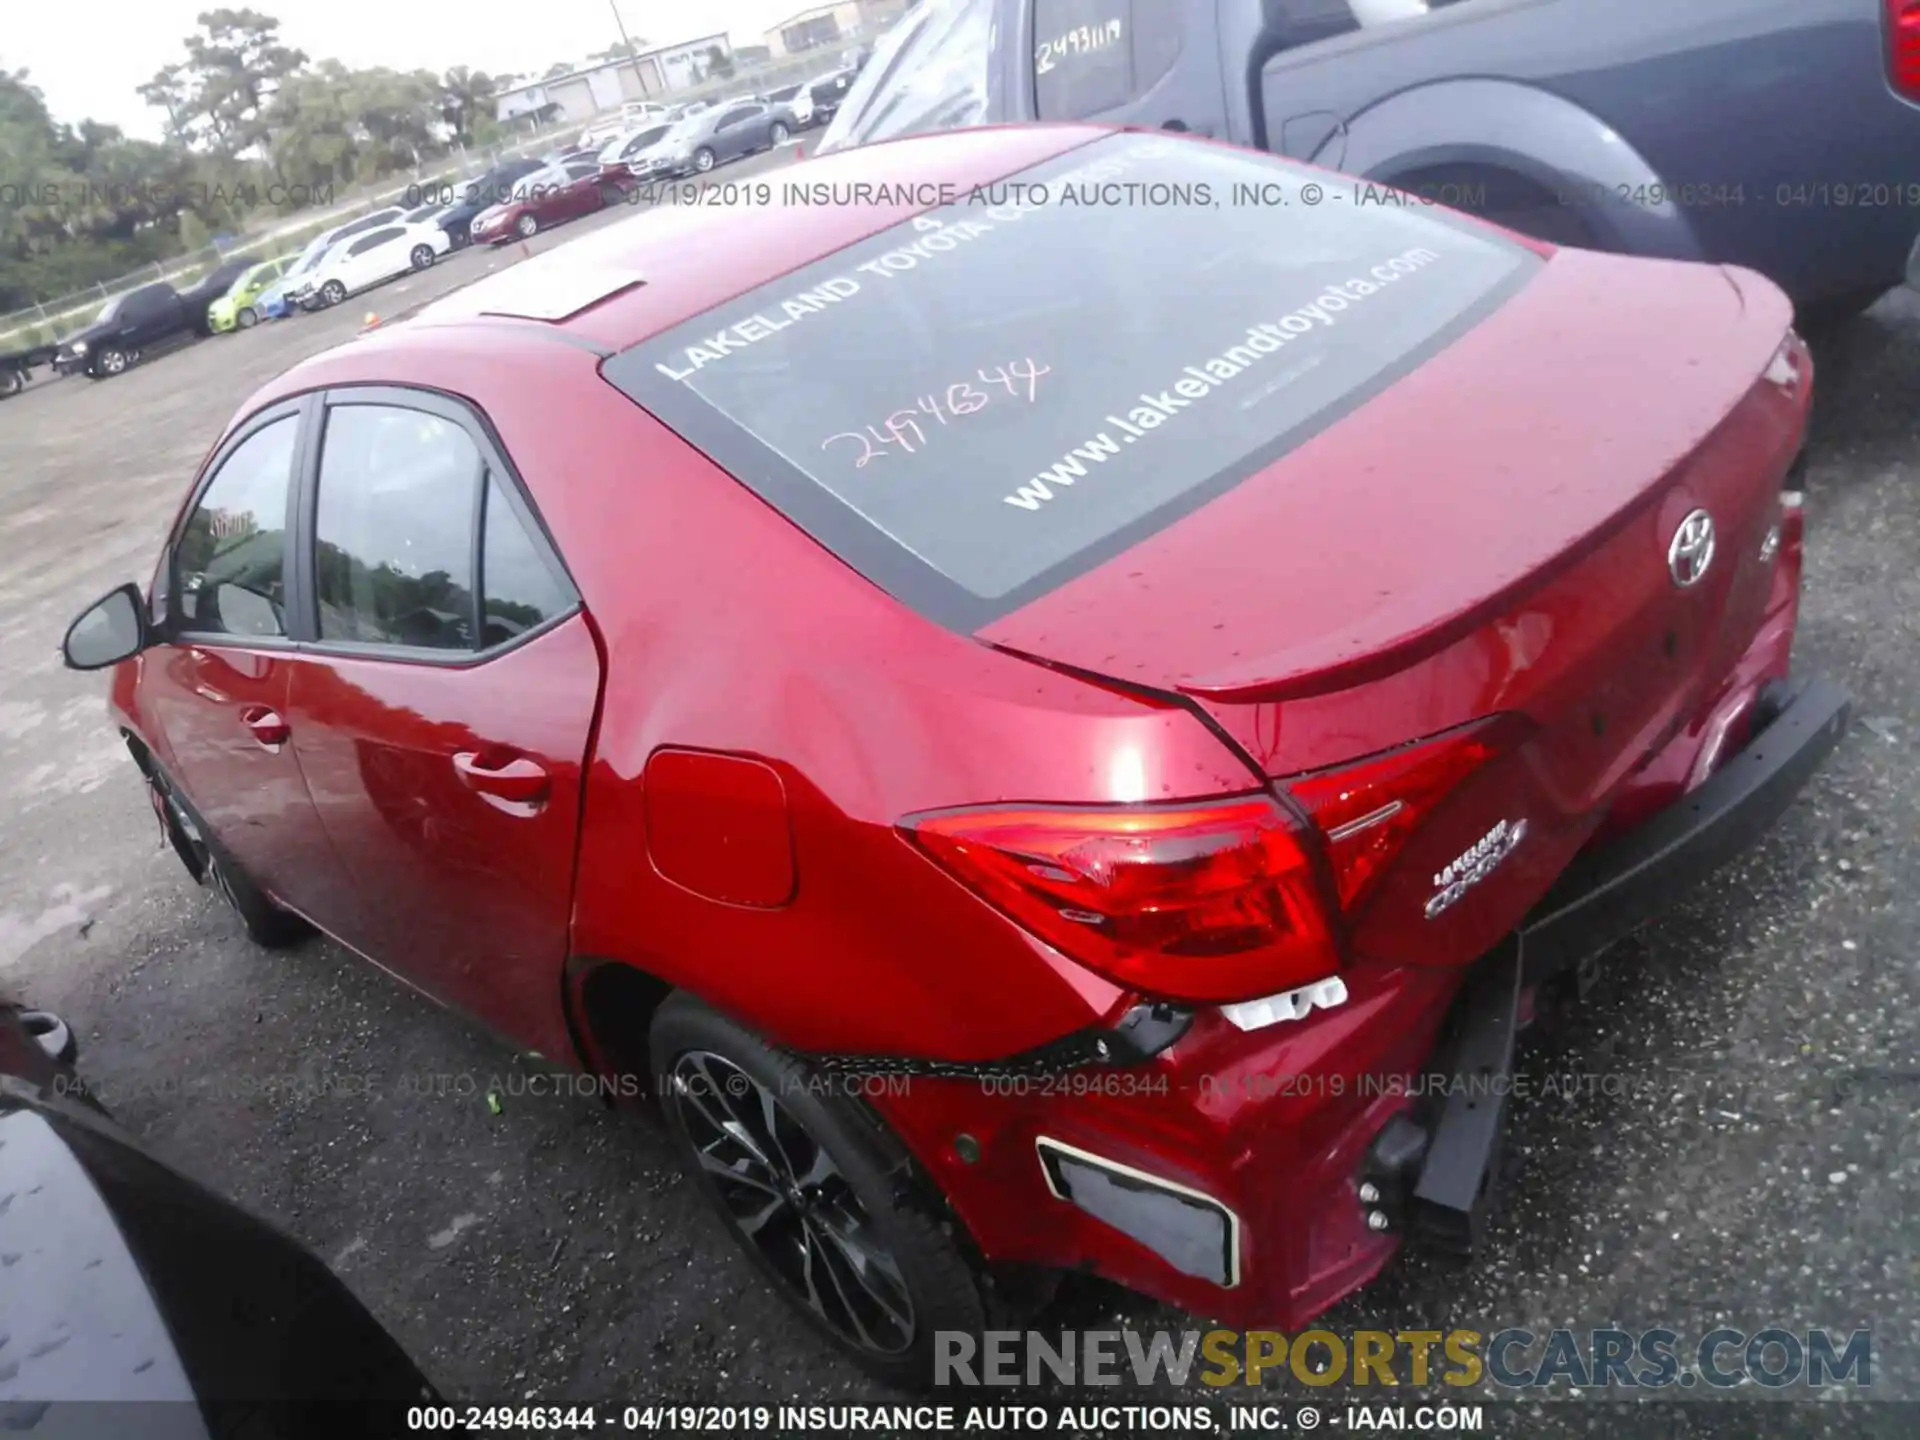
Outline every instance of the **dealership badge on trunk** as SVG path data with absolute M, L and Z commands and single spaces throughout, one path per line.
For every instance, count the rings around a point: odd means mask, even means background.
M 1715 526 L 1711 516 L 1703 509 L 1695 509 L 1682 521 L 1671 542 L 1668 555 L 1670 574 L 1675 586 L 1684 589 L 1696 585 L 1706 574 L 1714 557 L 1716 546 Z
M 1519 847 L 1527 833 L 1528 823 L 1524 818 L 1516 821 L 1502 820 L 1473 846 L 1433 878 L 1437 889 L 1424 908 L 1426 917 L 1430 922 L 1457 903 L 1469 890 L 1485 879 Z

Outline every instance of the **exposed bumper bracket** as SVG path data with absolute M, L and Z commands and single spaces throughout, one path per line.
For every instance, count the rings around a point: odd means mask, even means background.
M 1514 1065 L 1522 968 L 1522 940 L 1514 934 L 1474 970 L 1462 999 L 1459 1021 L 1440 1091 L 1444 1099 L 1433 1122 L 1422 1165 L 1413 1187 L 1411 1219 L 1416 1232 L 1442 1249 L 1471 1257 L 1486 1238 Z
M 1377 1141 L 1362 1178 L 1401 1198 L 1410 1230 L 1443 1250 L 1471 1256 L 1486 1238 L 1505 1125 L 1523 992 L 1570 966 L 1590 981 L 1594 956 L 1663 910 L 1669 901 L 1751 844 L 1774 823 L 1843 736 L 1852 705 L 1838 686 L 1819 678 L 1765 695 L 1755 722 L 1762 727 L 1746 747 L 1679 802 L 1619 841 L 1578 861 L 1524 924 L 1475 968 L 1457 1002 L 1451 1039 L 1424 1080 L 1421 1092 L 1432 1105 Z

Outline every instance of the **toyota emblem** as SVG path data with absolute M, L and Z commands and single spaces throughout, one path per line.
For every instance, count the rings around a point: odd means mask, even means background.
M 1696 509 L 1685 517 L 1673 537 L 1668 553 L 1669 569 L 1673 583 L 1681 589 L 1691 588 L 1704 578 L 1714 558 L 1716 546 L 1715 526 L 1711 517 L 1705 509 Z

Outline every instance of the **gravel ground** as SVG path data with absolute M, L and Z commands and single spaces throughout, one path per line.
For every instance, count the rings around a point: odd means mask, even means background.
M 273 957 L 249 948 L 233 918 L 163 850 L 126 753 L 103 722 L 102 682 L 62 671 L 54 649 L 70 615 L 116 582 L 148 575 L 165 525 L 213 435 L 257 382 L 353 333 L 366 309 L 392 312 L 513 259 L 469 252 L 333 312 L 202 343 L 104 384 L 45 381 L 0 407 L 0 775 L 9 808 L 0 855 L 0 988 L 64 1013 L 84 1039 L 83 1066 L 125 1124 L 164 1158 L 290 1231 L 328 1260 L 450 1396 L 471 1402 L 843 1402 L 892 1400 L 814 1342 L 736 1258 L 648 1123 L 577 1099 L 527 1095 L 524 1064 L 485 1035 L 325 942 Z M 1468 1270 L 1411 1257 L 1326 1318 L 1330 1328 L 1643 1328 L 1871 1327 L 1876 1399 L 1920 1402 L 1916 1108 L 1920 1103 L 1911 937 L 1920 927 L 1920 406 L 1920 297 L 1901 293 L 1823 343 L 1811 478 L 1809 576 L 1798 663 L 1840 678 L 1858 698 L 1856 730 L 1762 848 L 1617 954 L 1585 1006 L 1526 1050 L 1527 1074 L 1610 1077 L 1518 1106 L 1510 1199 L 1489 1261 Z M 1489 1416 L 1507 1434 L 1920 1434 L 1920 1404 L 1739 1404 L 1740 1397 L 1627 1408 L 1590 1398 Z M 1188 1319 L 1092 1281 L 1070 1282 L 1048 1326 L 1187 1325 Z M 544 249 L 608 218 L 536 240 Z M 1323 1399 L 1295 1386 L 1272 1400 Z

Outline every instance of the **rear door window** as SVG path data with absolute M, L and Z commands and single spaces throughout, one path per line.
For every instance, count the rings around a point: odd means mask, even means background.
M 883 589 L 955 629 L 975 629 L 1140 540 L 1271 463 L 1448 344 L 1520 287 L 1540 262 L 1531 251 L 1439 211 L 1332 203 L 1328 176 L 1276 159 L 1173 139 L 1128 133 L 1103 139 L 1000 183 L 953 194 L 952 203 L 811 264 L 607 361 L 605 376 Z
M 483 459 L 464 427 L 427 411 L 379 404 L 342 404 L 330 408 L 325 427 L 314 528 L 318 634 L 323 641 L 431 650 L 465 650 L 474 647 L 474 536 Z

